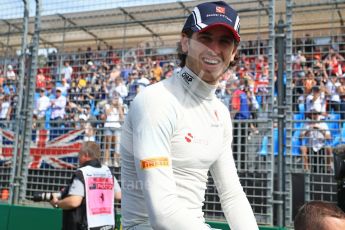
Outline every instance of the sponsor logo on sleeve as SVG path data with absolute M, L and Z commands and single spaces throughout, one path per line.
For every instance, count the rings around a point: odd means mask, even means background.
M 169 165 L 169 161 L 168 157 L 156 157 L 154 158 L 150 158 L 141 160 L 140 163 L 141 169 L 148 169 L 162 167 L 168 167 Z

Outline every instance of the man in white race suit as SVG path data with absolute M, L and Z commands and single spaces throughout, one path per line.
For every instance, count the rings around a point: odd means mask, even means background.
M 152 229 L 205 230 L 211 228 L 205 222 L 202 210 L 209 169 L 216 184 L 225 216 L 232 230 L 256 230 L 258 227 L 252 210 L 240 183 L 235 166 L 231 149 L 232 133 L 232 126 L 229 111 L 216 97 L 215 92 L 218 82 L 222 75 L 233 63 L 240 40 L 239 29 L 240 25 L 238 13 L 224 2 L 207 2 L 196 6 L 183 27 L 180 44 L 181 71 L 170 78 L 148 87 L 134 99 L 123 127 L 121 139 L 122 179 L 122 223 L 124 229 Z

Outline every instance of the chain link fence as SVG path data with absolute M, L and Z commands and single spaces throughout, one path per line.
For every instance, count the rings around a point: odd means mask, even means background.
M 83 141 L 90 140 L 100 144 L 102 151 L 102 162 L 110 166 L 120 181 L 120 154 L 119 150 L 120 127 L 134 97 L 148 85 L 170 77 L 178 68 L 176 45 L 183 22 L 195 5 L 196 1 L 149 1 L 87 1 L 71 3 L 67 1 L 42 1 L 30 2 L 16 0 L 5 2 L 0 8 L 0 84 L 1 115 L 0 120 L 0 182 L 1 202 L 33 206 L 48 206 L 48 204 L 32 202 L 33 195 L 40 191 L 53 192 L 60 191 L 69 181 L 74 171 L 78 166 L 77 155 Z M 337 190 L 332 167 L 332 148 L 344 142 L 344 119 L 341 104 L 338 110 L 326 107 L 323 118 L 316 122 L 312 121 L 310 115 L 311 106 L 307 100 L 309 94 L 317 87 L 322 88 L 318 74 L 334 51 L 344 58 L 345 32 L 339 18 L 345 3 L 341 1 L 326 4 L 322 1 L 311 0 L 302 4 L 292 1 L 227 1 L 240 12 L 242 32 L 238 67 L 227 71 L 216 92 L 218 97 L 228 108 L 233 120 L 233 152 L 240 179 L 259 224 L 271 226 L 277 223 L 277 219 L 284 218 L 285 225 L 292 225 L 294 216 L 299 205 L 309 200 L 337 201 Z M 281 179 L 277 175 L 277 156 L 279 152 L 277 112 L 277 77 L 275 16 L 283 14 L 286 23 L 285 52 L 285 126 L 283 147 L 284 161 L 284 217 L 278 217 L 277 183 Z M 211 175 L 208 180 L 204 208 L 206 220 L 225 221 Z M 315 150 L 306 137 L 311 125 L 325 122 L 331 137 L 321 152 Z M 237 89 L 245 91 L 250 112 L 243 118 L 234 112 L 236 108 L 234 96 Z M 124 114 L 116 121 L 110 120 L 106 110 L 118 107 Z M 311 88 L 308 84 L 308 70 L 314 73 L 314 82 Z M 324 93 L 327 106 L 332 105 L 331 94 Z M 339 69 L 344 68 L 344 60 L 339 58 Z M 319 21 L 311 16 L 320 14 Z M 331 77 L 332 71 L 329 67 L 326 71 Z M 115 132 L 109 132 L 109 127 L 116 128 Z M 336 77 L 342 85 L 341 76 Z M 301 11 L 309 6 L 311 10 Z

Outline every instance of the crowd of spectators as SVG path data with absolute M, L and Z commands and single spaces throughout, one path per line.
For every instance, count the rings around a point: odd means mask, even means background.
M 174 54 L 168 55 L 158 55 L 147 45 L 141 49 L 131 50 L 126 54 L 121 50 L 97 48 L 95 51 L 90 48 L 61 55 L 53 51 L 48 55 L 45 65 L 37 69 L 33 128 L 38 129 L 71 128 L 83 128 L 87 130 L 85 139 L 94 140 L 97 136 L 95 127 L 107 129 L 110 117 L 114 123 L 122 121 L 134 97 L 149 85 L 170 77 L 179 70 Z M 318 47 L 310 36 L 306 36 L 304 40 L 296 39 L 294 45 L 294 53 L 292 58 L 293 68 L 293 112 L 307 115 L 312 111 L 319 111 L 321 119 L 327 117 L 329 113 L 339 113 L 341 120 L 345 120 L 345 76 L 344 47 L 339 45 L 338 50 L 331 47 Z M 271 83 L 269 75 L 267 40 L 260 43 L 244 42 L 239 53 L 239 65 L 225 72 L 219 83 L 216 94 L 228 108 L 234 120 L 256 120 L 259 114 L 267 111 L 268 100 L 272 99 Z M 4 121 L 13 119 L 18 98 L 16 90 L 18 86 L 18 63 L 12 60 L 11 64 L 1 67 L 0 80 L 0 113 L 1 127 L 12 128 Z M 250 133 L 259 133 L 259 129 L 255 123 L 249 123 Z M 110 135 L 103 141 L 110 143 L 115 133 L 111 131 L 106 132 Z M 108 112 L 113 103 L 117 99 L 116 111 Z M 241 149 L 236 150 L 236 137 L 235 141 L 235 152 Z M 272 81 L 276 82 L 276 75 Z M 248 136 L 247 132 L 241 136 Z M 239 133 L 243 130 L 240 126 Z M 108 143 L 107 148 L 112 148 Z
M 10 63 L 5 69 L 0 69 L 0 127 L 5 129 L 8 125 L 9 127 L 8 121 L 12 120 L 15 116 L 16 106 L 18 102 L 17 89 L 18 76 L 14 68 Z
M 320 47 L 315 44 L 310 36 L 306 36 L 308 44 L 307 49 L 303 50 L 297 50 L 297 54 L 293 57 L 293 111 L 299 119 L 301 118 L 305 121 L 300 128 L 295 131 L 296 136 L 300 139 L 299 145 L 303 160 L 304 170 L 319 173 L 333 172 L 333 166 L 332 147 L 345 142 L 345 136 L 342 136 L 341 128 L 345 128 L 343 124 L 345 117 L 345 74 L 344 43 L 336 44 L 337 48 L 330 46 L 325 53 Z
M 344 56 L 332 48 L 330 48 L 328 53 L 324 56 L 317 54 L 311 59 L 307 59 L 300 50 L 293 61 L 294 65 L 294 78 L 293 82 L 294 92 L 294 111 L 303 113 L 315 109 L 322 112 L 323 116 L 331 112 L 341 113 L 341 119 L 345 119 L 345 108 L 344 100 L 345 92 L 345 74 L 345 61 Z
M 75 53 L 71 53 L 60 56 L 55 51 L 49 54 L 45 65 L 37 69 L 35 101 L 33 108 L 33 130 L 49 129 L 51 138 L 74 129 L 85 129 L 84 140 L 95 140 L 101 143 L 105 150 L 105 162 L 109 163 L 115 157 L 115 166 L 119 161 L 119 131 L 125 115 L 134 97 L 147 86 L 167 78 L 171 77 L 176 68 L 175 62 L 170 55 L 158 56 L 150 55 L 153 50 L 137 53 L 135 58 L 120 59 L 119 51 L 113 50 L 110 46 L 109 50 L 93 50 L 89 47 L 85 51 L 79 50 Z M 0 122 L 1 128 L 13 130 L 14 127 L 10 121 L 14 120 L 16 105 L 18 98 L 16 90 L 19 84 L 18 79 L 18 63 L 14 68 L 12 62 L 1 67 L 0 78 L 1 82 L 0 93 Z M 144 57 L 145 53 L 149 55 Z

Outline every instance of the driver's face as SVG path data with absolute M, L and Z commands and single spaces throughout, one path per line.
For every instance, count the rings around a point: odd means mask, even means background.
M 186 66 L 189 68 L 203 80 L 210 84 L 216 84 L 228 67 L 231 61 L 233 61 L 237 50 L 232 33 L 231 34 L 230 30 L 222 26 L 215 26 L 203 32 L 199 32 L 193 33 L 192 37 L 188 38 L 186 35 L 182 35 L 181 42 L 182 50 L 187 53 Z

